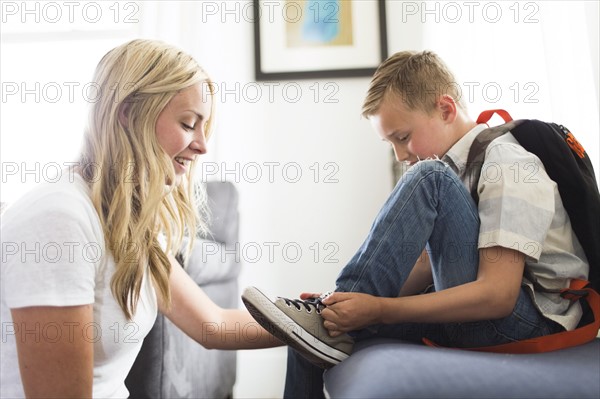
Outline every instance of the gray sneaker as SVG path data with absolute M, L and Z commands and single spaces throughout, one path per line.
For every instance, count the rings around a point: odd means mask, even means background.
M 322 368 L 329 368 L 334 366 L 349 357 L 352 352 L 354 341 L 347 333 L 337 337 L 330 337 L 328 332 L 323 325 L 323 319 L 320 313 L 325 306 L 320 302 L 324 297 L 307 300 L 293 300 L 279 297 L 272 301 L 255 287 L 247 287 L 242 294 L 242 300 L 249 311 L 259 324 L 280 340 L 294 348 L 303 356 L 314 364 Z

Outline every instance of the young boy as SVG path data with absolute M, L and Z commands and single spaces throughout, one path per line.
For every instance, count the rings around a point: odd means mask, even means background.
M 301 294 L 301 301 L 282 298 L 272 301 L 255 288 L 247 288 L 242 297 L 249 310 L 260 323 L 304 357 L 290 350 L 285 396 L 322 396 L 321 372 L 312 365 L 330 367 L 350 356 L 353 341 L 376 337 L 388 337 L 418 341 L 425 337 L 444 346 L 469 348 L 500 344 L 574 329 L 583 314 L 578 302 L 572 303 L 556 294 L 540 293 L 533 286 L 534 281 L 546 288 L 566 288 L 573 278 L 587 278 L 589 267 L 582 249 L 573 231 L 555 184 L 547 175 L 541 161 L 534 155 L 524 150 L 510 133 L 497 138 L 488 146 L 478 186 L 479 202 L 477 206 L 470 194 L 470 179 L 465 170 L 468 153 L 474 138 L 488 126 L 477 124 L 468 116 L 453 75 L 433 52 L 399 52 L 388 59 L 376 70 L 363 106 L 363 113 L 380 137 L 391 144 L 398 161 L 410 164 L 410 168 L 400 180 L 375 220 L 365 241 L 337 278 L 335 292 L 329 295 Z

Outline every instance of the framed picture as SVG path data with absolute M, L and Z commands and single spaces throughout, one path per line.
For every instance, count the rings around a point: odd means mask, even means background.
M 257 81 L 316 78 L 372 76 L 378 65 L 387 58 L 387 38 L 385 0 L 290 0 L 272 1 L 254 0 L 255 75 Z

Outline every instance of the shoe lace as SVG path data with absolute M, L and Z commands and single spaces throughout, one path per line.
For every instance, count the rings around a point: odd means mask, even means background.
M 308 313 L 312 312 L 312 308 L 316 309 L 317 314 L 320 314 L 322 310 L 327 306 L 321 302 L 331 293 L 326 293 L 319 297 L 306 299 L 307 300 L 296 299 L 292 299 L 280 297 L 285 302 L 287 306 L 295 306 L 297 310 L 302 310 L 303 307 Z

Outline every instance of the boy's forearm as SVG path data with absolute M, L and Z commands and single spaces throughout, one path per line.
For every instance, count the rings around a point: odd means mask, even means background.
M 481 248 L 477 279 L 471 282 L 431 293 L 397 298 L 381 298 L 379 309 L 381 309 L 380 319 L 382 323 L 392 324 L 406 322 L 440 323 L 463 322 L 498 319 L 507 316 L 512 312 L 519 294 L 524 266 L 524 255 L 515 250 L 501 247 Z
M 407 322 L 424 323 L 440 323 L 465 322 L 494 319 L 504 317 L 506 307 L 490 294 L 485 284 L 477 281 L 440 291 L 419 295 L 395 298 L 379 298 L 381 305 L 380 322 L 386 324 L 395 324 Z

